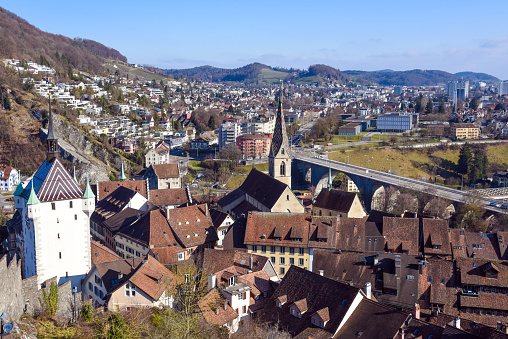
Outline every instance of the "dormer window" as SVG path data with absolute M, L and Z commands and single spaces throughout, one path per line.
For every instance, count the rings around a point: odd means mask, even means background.
M 232 286 L 236 284 L 236 276 L 233 276 L 229 278 L 228 282 L 230 286 Z

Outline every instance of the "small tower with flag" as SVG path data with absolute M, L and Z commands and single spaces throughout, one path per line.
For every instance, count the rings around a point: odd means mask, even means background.
M 286 184 L 291 188 L 291 165 L 292 161 L 290 153 L 290 148 L 287 135 L 284 118 L 282 105 L 283 91 L 282 81 L 279 96 L 278 109 L 270 148 L 269 159 L 269 175 Z

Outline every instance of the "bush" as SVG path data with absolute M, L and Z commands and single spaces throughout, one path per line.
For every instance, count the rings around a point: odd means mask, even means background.
M 58 305 L 58 287 L 56 283 L 52 283 L 51 282 L 49 296 L 46 292 L 46 289 L 43 289 L 43 301 L 41 301 L 41 305 L 43 308 L 45 313 L 50 316 L 54 316 L 56 313 Z
M 82 307 L 82 312 L 81 310 L 82 318 L 88 323 L 90 323 L 93 319 L 93 307 L 89 304 L 85 303 Z

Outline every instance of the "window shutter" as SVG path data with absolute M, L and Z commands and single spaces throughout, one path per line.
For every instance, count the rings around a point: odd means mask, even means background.
M 246 292 L 243 292 L 243 298 L 245 301 L 246 297 Z

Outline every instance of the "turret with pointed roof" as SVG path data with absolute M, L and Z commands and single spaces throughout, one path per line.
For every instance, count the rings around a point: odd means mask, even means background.
M 48 148 L 47 153 L 47 161 L 48 163 L 52 160 L 58 157 L 59 148 L 58 143 L 58 139 L 55 134 L 54 132 L 53 123 L 53 116 L 51 106 L 51 95 L 49 95 L 49 120 L 48 124 L 47 145 Z
M 126 180 L 127 178 L 124 171 L 124 165 L 122 160 L 121 167 L 121 171 L 120 175 L 118 179 L 121 180 Z
M 283 182 L 291 188 L 291 160 L 290 149 L 285 124 L 282 106 L 283 86 L 281 82 L 281 87 L 279 95 L 279 102 L 275 125 L 271 143 L 269 158 L 269 175 Z

